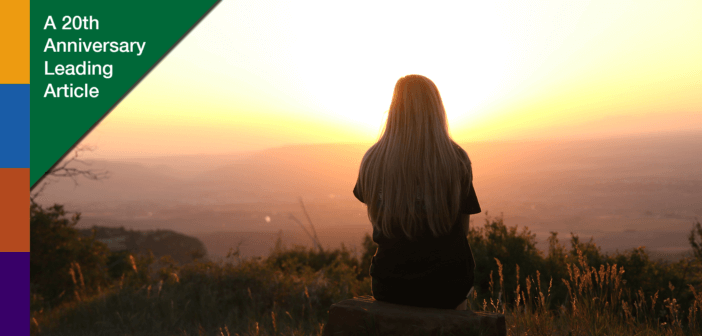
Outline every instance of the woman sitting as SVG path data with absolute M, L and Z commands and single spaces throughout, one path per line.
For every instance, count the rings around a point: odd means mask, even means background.
M 373 227 L 373 240 L 379 245 L 370 267 L 373 295 L 377 300 L 406 305 L 452 309 L 466 309 L 466 297 L 473 285 L 475 263 L 467 238 L 469 215 L 481 212 L 473 186 L 471 163 L 465 151 L 450 138 L 447 118 L 438 89 L 430 79 L 417 75 L 409 75 L 399 79 L 396 83 L 384 131 L 380 139 L 364 154 L 353 194 L 367 206 L 368 215 Z

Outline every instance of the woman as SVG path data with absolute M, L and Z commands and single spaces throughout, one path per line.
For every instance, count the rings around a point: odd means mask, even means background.
M 473 187 L 471 163 L 465 151 L 450 138 L 446 114 L 438 89 L 430 79 L 418 75 L 409 75 L 397 80 L 383 135 L 364 155 L 354 193 L 359 200 L 367 205 L 368 215 L 373 227 L 373 240 L 379 245 L 370 267 L 373 296 L 378 300 L 407 305 L 453 309 L 465 309 L 467 295 L 473 284 L 475 263 L 466 237 L 470 215 L 481 212 Z

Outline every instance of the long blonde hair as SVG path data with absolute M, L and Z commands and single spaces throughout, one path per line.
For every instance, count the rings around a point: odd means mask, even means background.
M 368 215 L 374 227 L 388 237 L 394 237 L 393 228 L 398 226 L 408 238 L 413 239 L 428 226 L 433 236 L 443 235 L 450 231 L 459 214 L 462 178 L 470 178 L 470 160 L 463 150 L 450 138 L 446 114 L 438 89 L 432 81 L 421 75 L 409 75 L 399 79 L 396 83 L 384 131 L 379 140 L 364 154 L 359 173 L 361 194 L 368 207 Z

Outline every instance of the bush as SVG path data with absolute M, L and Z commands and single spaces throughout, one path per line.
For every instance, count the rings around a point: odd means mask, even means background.
M 593 268 L 597 270 L 616 266 L 625 271 L 621 276 L 624 286 L 621 298 L 631 300 L 642 293 L 646 297 L 665 294 L 670 297 L 675 297 L 682 310 L 688 310 L 695 300 L 694 287 L 699 292 L 702 279 L 699 260 L 683 259 L 673 263 L 650 260 L 644 246 L 621 252 L 617 252 L 611 255 L 602 253 L 600 248 L 591 240 L 583 243 L 578 236 L 571 232 L 570 247 L 569 251 L 559 243 L 556 232 L 552 232 L 548 240 L 549 248 L 546 256 L 536 248 L 535 236 L 526 227 L 519 231 L 517 227 L 506 227 L 501 217 L 494 218 L 488 217 L 483 227 L 471 228 L 468 237 L 476 262 L 476 280 L 477 302 L 488 301 L 492 298 L 502 303 L 510 304 L 515 302 L 515 293 L 519 284 L 522 290 L 527 286 L 526 277 L 528 276 L 533 285 L 539 285 L 545 289 L 550 288 L 551 299 L 548 309 L 554 309 L 566 303 L 569 295 L 563 279 L 570 279 L 571 275 L 568 270 L 578 265 L 584 271 Z M 659 301 L 654 309 L 663 310 L 663 302 Z
M 496 291 L 500 291 L 502 300 L 513 301 L 516 288 L 517 272 L 519 268 L 519 278 L 523 280 L 526 275 L 534 275 L 537 270 L 543 269 L 544 259 L 541 252 L 536 247 L 536 239 L 526 226 L 519 232 L 517 226 L 508 228 L 504 225 L 502 217 L 493 218 L 487 217 L 484 226 L 476 228 L 472 227 L 469 231 L 468 238 L 476 264 L 475 282 L 474 287 L 480 298 L 486 298 Z M 503 275 L 502 279 L 498 278 L 499 272 Z
M 78 299 L 93 292 L 105 287 L 109 281 L 106 269 L 106 264 L 109 254 L 107 246 L 91 237 L 81 237 L 78 231 L 74 228 L 80 217 L 79 213 L 68 217 L 62 205 L 55 205 L 46 209 L 33 202 L 30 206 L 30 285 L 32 297 L 32 309 L 47 306 L 52 306 L 69 299 Z
M 317 250 L 303 246 L 295 245 L 291 248 L 287 249 L 282 245 L 282 241 L 279 236 L 274 249 L 266 259 L 266 261 L 271 267 L 288 272 L 300 272 L 307 267 L 313 272 L 319 271 L 334 264 L 343 264 L 354 270 L 354 272 L 360 272 L 360 267 L 358 259 L 352 256 L 350 251 L 342 244 L 341 249 L 331 250 L 325 250 L 321 249 Z
M 197 335 L 258 334 L 262 335 L 293 334 L 319 334 L 327 318 L 327 310 L 332 303 L 352 297 L 371 294 L 371 283 L 367 273 L 376 245 L 367 234 L 363 240 L 362 257 L 358 260 L 344 247 L 334 250 L 315 249 L 298 246 L 284 248 L 279 240 L 267 258 L 240 259 L 237 263 L 196 262 L 178 266 L 172 258 L 164 257 L 154 264 L 153 257 L 122 253 L 109 256 L 117 283 L 107 294 L 53 310 L 32 311 L 32 331 L 37 334 L 72 335 L 113 334 L 170 334 Z M 667 264 L 650 261 L 643 247 L 611 256 L 602 254 L 593 241 L 583 242 L 571 233 L 570 250 L 559 244 L 556 232 L 550 237 L 548 255 L 536 250 L 535 236 L 526 228 L 506 227 L 501 218 L 488 218 L 484 226 L 472 229 L 468 236 L 477 262 L 476 287 L 481 297 L 469 300 L 474 309 L 505 312 L 510 335 L 591 334 L 622 334 L 673 335 L 698 334 L 702 307 L 702 293 L 689 293 L 688 285 L 696 286 L 699 277 L 689 260 Z M 514 303 L 515 293 L 520 293 L 521 303 Z M 553 288 L 548 292 L 550 277 L 553 276 Z M 483 299 L 496 304 L 483 306 Z M 606 272 L 604 282 L 596 280 Z M 71 281 L 69 289 L 76 287 Z

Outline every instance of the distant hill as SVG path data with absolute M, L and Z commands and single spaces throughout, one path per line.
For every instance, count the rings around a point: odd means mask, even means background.
M 199 239 L 169 230 L 142 231 L 128 230 L 124 228 L 94 227 L 90 229 L 80 229 L 79 232 L 84 236 L 91 236 L 95 233 L 95 238 L 99 241 L 105 243 L 111 251 L 128 251 L 134 253 L 149 253 L 149 251 L 157 258 L 164 256 L 169 255 L 176 261 L 182 264 L 192 261 L 194 257 L 201 259 L 207 256 L 207 250 L 204 245 Z
M 271 241 L 268 237 L 280 230 L 290 232 L 291 241 L 307 241 L 301 230 L 288 214 L 305 219 L 297 199 L 301 196 L 324 244 L 357 244 L 370 227 L 364 206 L 351 195 L 362 156 L 371 144 L 313 144 L 288 146 L 252 152 L 201 156 L 179 156 L 106 160 L 89 160 L 90 168 L 110 170 L 111 178 L 101 181 L 79 181 L 78 187 L 70 180 L 59 181 L 47 187 L 37 201 L 42 204 L 64 204 L 68 210 L 82 212 L 80 226 L 122 227 L 139 230 L 171 229 L 208 240 L 209 251 L 225 251 L 241 233 L 265 233 L 265 237 L 246 240 L 253 250 L 267 251 L 261 244 Z M 528 226 L 536 235 L 542 249 L 551 231 L 560 232 L 559 238 L 568 240 L 570 231 L 584 238 L 592 237 L 606 251 L 622 250 L 643 245 L 667 255 L 677 255 L 690 248 L 687 239 L 694 217 L 702 218 L 702 132 L 652 134 L 584 140 L 563 140 L 500 141 L 461 143 L 471 158 L 476 189 L 483 213 L 472 217 L 475 225 L 483 224 L 486 212 L 492 216 L 503 213 L 506 225 Z M 236 233 L 230 240 L 222 239 L 216 232 Z M 292 239 L 296 231 L 303 237 Z

